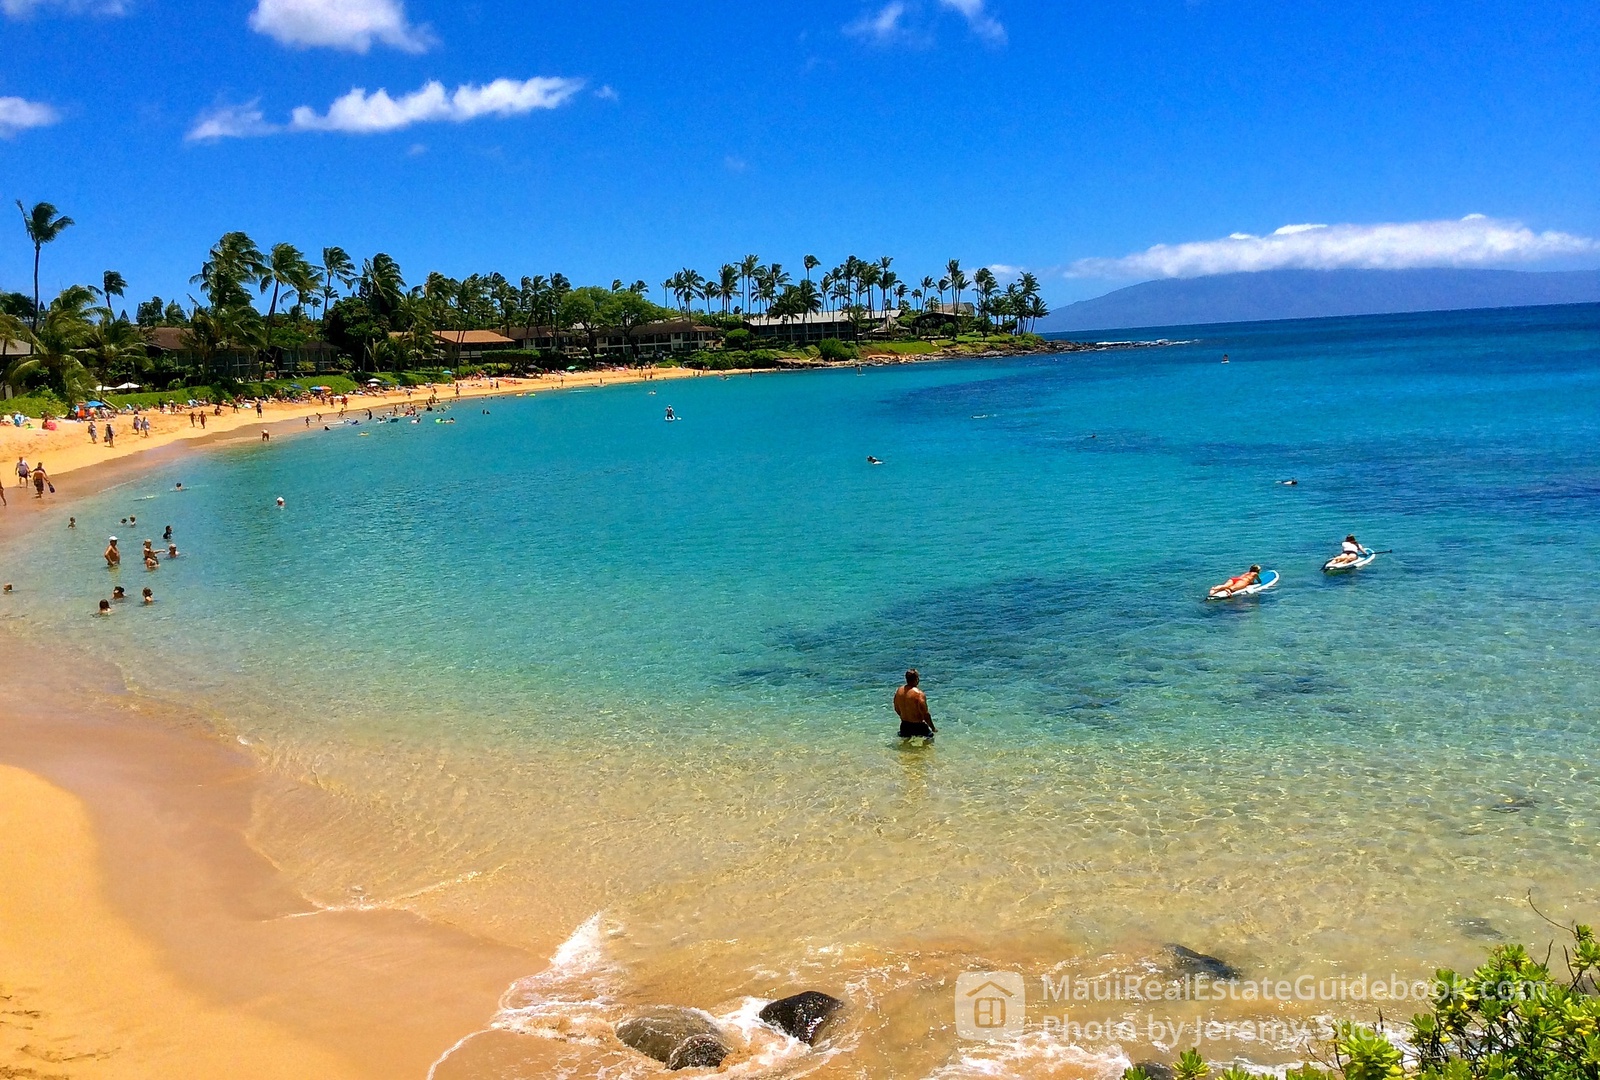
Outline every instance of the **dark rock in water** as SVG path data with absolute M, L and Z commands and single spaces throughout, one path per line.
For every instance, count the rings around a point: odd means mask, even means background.
M 1462 917 L 1453 920 L 1454 925 L 1469 937 L 1485 940 L 1501 941 L 1505 940 L 1505 935 L 1486 918 L 1476 917 Z
M 1535 808 L 1538 804 L 1533 798 L 1526 796 L 1503 796 L 1500 801 L 1487 807 L 1489 811 L 1499 813 L 1517 813 L 1521 811 Z
M 1216 957 L 1194 951 L 1180 944 L 1173 943 L 1166 946 L 1167 951 L 1173 960 L 1173 969 L 1180 976 L 1204 976 L 1218 981 L 1237 980 L 1241 973 L 1231 965 Z
M 760 1020 L 794 1038 L 809 1044 L 814 1044 L 819 1032 L 831 1017 L 844 1006 L 844 1002 L 827 994 L 814 991 L 808 991 L 768 1003 L 758 1014 Z
M 617 1037 L 628 1046 L 664 1064 L 672 1070 L 694 1067 L 718 1067 L 730 1052 L 721 1030 L 709 1016 L 696 1010 L 673 1007 L 654 1008 L 616 1025 Z
M 1175 1080 L 1176 1073 L 1173 1067 L 1163 1062 L 1152 1060 L 1147 1060 L 1135 1063 L 1133 1067 L 1142 1069 L 1150 1080 Z

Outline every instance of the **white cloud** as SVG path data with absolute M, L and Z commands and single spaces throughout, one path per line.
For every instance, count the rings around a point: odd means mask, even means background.
M 60 118 L 56 110 L 47 104 L 29 101 L 19 97 L 0 97 L 0 138 L 8 138 L 24 130 L 54 125 Z
M 242 105 L 220 105 L 198 117 L 194 125 L 184 138 L 191 142 L 208 142 L 228 138 L 244 138 L 272 134 L 280 128 L 266 121 L 257 101 Z
M 1120 278 L 1183 277 L 1289 268 L 1316 269 L 1392 269 L 1416 267 L 1469 267 L 1531 261 L 1600 250 L 1600 241 L 1557 231 L 1535 232 L 1518 222 L 1472 214 L 1461 219 L 1377 224 L 1298 224 L 1285 226 L 1264 237 L 1237 232 L 1224 239 L 1157 246 L 1120 258 L 1084 258 L 1073 264 L 1068 276 Z
M 127 5 L 123 0 L 0 0 L 0 11 L 12 18 L 28 17 L 37 11 L 48 8 L 58 9 L 68 14 L 83 14 L 107 16 L 119 16 L 126 13 Z
M 383 88 L 370 95 L 360 87 L 335 100 L 323 115 L 307 105 L 292 110 L 290 128 L 299 131 L 332 131 L 362 134 L 398 130 L 418 123 L 447 121 L 460 123 L 486 116 L 508 117 L 563 105 L 584 86 L 582 80 L 536 77 L 523 81 L 501 78 L 485 85 L 465 84 L 448 93 L 440 82 L 431 81 L 420 89 L 395 99 Z
M 596 98 L 609 101 L 615 102 L 619 101 L 619 96 L 616 90 L 610 85 L 606 84 L 597 89 L 594 93 Z
M 957 11 L 964 17 L 975 34 L 991 44 L 1000 45 L 1007 43 L 1007 36 L 1005 29 L 1001 23 L 988 13 L 984 0 L 940 0 L 941 6 Z
M 253 30 L 268 35 L 283 44 L 298 47 L 327 47 L 362 53 L 368 52 L 374 42 L 412 53 L 424 53 L 435 41 L 427 26 L 414 26 L 408 21 L 402 0 L 259 0 L 248 21 Z
M 847 35 L 868 40 L 880 44 L 887 44 L 900 39 L 905 33 L 903 22 L 908 6 L 899 0 L 894 0 L 878 11 L 865 14 L 843 28 Z

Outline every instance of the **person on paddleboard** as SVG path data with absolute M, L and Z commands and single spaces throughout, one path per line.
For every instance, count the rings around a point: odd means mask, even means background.
M 1231 596 L 1258 583 L 1260 579 L 1261 567 L 1253 564 L 1246 573 L 1232 577 L 1223 583 L 1213 587 L 1210 591 L 1210 595 L 1214 597 L 1222 597 Z
M 1369 553 L 1357 540 L 1353 534 L 1347 536 L 1343 542 L 1341 548 L 1341 555 L 1352 556 L 1359 558 Z

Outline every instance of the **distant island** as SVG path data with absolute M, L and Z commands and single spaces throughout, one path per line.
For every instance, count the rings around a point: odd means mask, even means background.
M 1063 306 L 1037 326 L 1041 333 L 1410 312 L 1600 302 L 1600 270 L 1551 272 L 1435 268 L 1394 270 L 1276 270 L 1150 281 L 1117 290 L 1100 297 Z

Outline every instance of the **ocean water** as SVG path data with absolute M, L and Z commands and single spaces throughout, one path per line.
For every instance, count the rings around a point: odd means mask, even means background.
M 968 969 L 1079 977 L 1170 972 L 1169 941 L 1223 957 L 1250 979 L 1431 973 L 1438 964 L 1472 965 L 1496 939 L 1549 939 L 1527 897 L 1553 918 L 1593 920 L 1600 898 L 1600 306 L 1196 327 L 1165 348 L 643 384 L 462 403 L 441 423 L 358 424 L 200 453 L 79 504 L 0 560 L 17 594 L 10 624 L 113 658 L 142 692 L 201 705 L 291 784 L 259 806 L 254 839 L 320 903 L 400 905 L 501 939 L 560 951 L 509 993 L 491 1031 L 450 1054 L 437 1076 L 647 1076 L 653 1067 L 609 1039 L 610 1024 L 642 1004 L 689 1004 L 724 1018 L 740 1047 L 730 1072 L 752 1076 L 1101 1076 L 1186 1041 L 1147 1037 L 1149 1020 L 1371 1018 L 1371 1001 L 1031 1003 L 1024 1037 L 969 1043 L 954 1030 L 953 981 Z M 846 997 L 853 1010 L 821 1050 L 768 1036 L 750 1017 L 761 1001 L 808 987 Z M 899 744 L 888 700 L 908 665 L 920 668 L 941 735 L 932 746 Z M 1219 1058 L 1273 1066 L 1305 1057 L 1305 1037 L 1232 1028 L 1204 1048 Z M 1208 605 L 1205 588 L 1255 562 L 1283 575 L 1275 592 Z M 1360 573 L 1327 577 L 1318 569 L 1348 531 L 1385 555 Z M 1049 1017 L 1143 1023 L 1138 1039 L 1046 1031 Z M 157 606 L 89 617 L 113 582 L 157 590 Z M 147 575 L 131 555 L 170 522 L 183 557 Z M 98 557 L 108 532 L 123 538 L 130 562 L 113 579 Z

